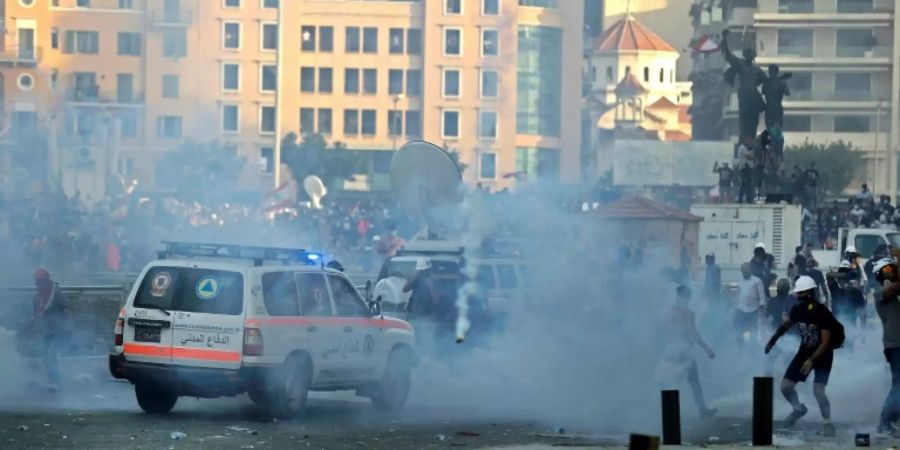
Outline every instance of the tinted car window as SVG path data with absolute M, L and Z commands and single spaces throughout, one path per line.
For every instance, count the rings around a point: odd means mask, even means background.
M 492 266 L 488 265 L 480 265 L 477 269 L 477 282 L 480 287 L 486 289 L 491 289 L 495 288 L 496 284 L 495 278 Z
M 243 302 L 243 276 L 239 273 L 235 272 L 193 268 L 165 267 L 153 267 L 144 277 L 135 299 L 134 306 L 142 308 L 162 308 L 168 310 L 203 313 L 237 315 L 241 313 Z
M 272 272 L 270 273 L 265 273 L 262 277 L 263 297 L 265 305 L 269 315 L 274 316 L 300 316 L 300 310 L 296 286 L 294 280 L 293 273 L 289 272 Z
M 337 316 L 348 317 L 369 317 L 370 313 L 364 305 L 354 287 L 342 277 L 333 275 L 328 276 L 334 300 Z
M 498 265 L 497 270 L 501 289 L 515 289 L 517 285 L 515 270 L 514 266 L 508 265 Z
M 296 273 L 295 277 L 298 289 L 301 308 L 301 313 L 305 316 L 332 316 L 332 308 L 327 289 L 324 275 L 316 273 Z
M 386 262 L 382 268 L 378 278 L 379 280 L 391 277 L 398 277 L 406 279 L 410 279 L 415 273 L 416 261 L 398 261 L 393 259 Z
M 860 235 L 855 237 L 854 244 L 860 254 L 864 258 L 870 258 L 875 250 L 879 245 L 886 244 L 881 236 L 865 235 Z

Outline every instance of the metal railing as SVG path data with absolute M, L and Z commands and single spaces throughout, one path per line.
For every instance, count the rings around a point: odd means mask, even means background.
M 183 9 L 173 10 L 159 9 L 151 12 L 150 17 L 151 23 L 158 26 L 187 26 L 191 24 L 193 19 L 193 15 L 192 11 Z
M 22 47 L 14 45 L 4 45 L 0 51 L 0 62 L 12 63 L 35 64 L 41 61 L 42 55 L 42 47 Z

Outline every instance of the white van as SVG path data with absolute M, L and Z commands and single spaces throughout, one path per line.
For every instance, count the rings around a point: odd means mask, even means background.
M 252 400 L 278 417 L 296 416 L 303 408 L 309 391 L 355 390 L 358 395 L 369 397 L 376 407 L 392 411 L 403 407 L 409 392 L 412 368 L 419 363 L 412 326 L 403 320 L 383 317 L 377 304 L 366 305 L 344 273 L 324 268 L 319 254 L 293 249 L 168 242 L 159 259 L 146 265 L 115 322 L 115 352 L 108 357 L 112 376 L 134 383 L 138 404 L 149 413 L 165 413 L 173 408 L 179 396 L 210 398 L 248 393 Z

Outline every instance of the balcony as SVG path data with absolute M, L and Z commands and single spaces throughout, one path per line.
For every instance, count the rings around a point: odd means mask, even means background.
M 786 96 L 783 101 L 783 105 L 787 111 L 795 113 L 815 114 L 834 113 L 850 111 L 876 111 L 879 106 L 878 96 L 870 91 L 852 91 L 846 90 L 814 91 L 805 90 L 801 91 L 792 91 L 790 96 Z M 733 92 L 726 98 L 725 109 L 726 115 L 736 116 L 738 109 L 737 93 Z M 889 102 L 881 101 L 882 110 L 889 109 Z
M 122 98 L 116 95 L 107 95 L 100 92 L 98 86 L 92 87 L 77 87 L 66 90 L 66 99 L 71 106 L 86 107 L 109 108 L 139 108 L 143 107 L 144 99 L 142 94 L 133 93 Z
M 796 70 L 804 69 L 811 70 L 825 66 L 832 66 L 854 68 L 864 68 L 876 70 L 888 70 L 891 64 L 892 56 L 892 49 L 888 46 L 843 46 L 835 48 L 831 54 L 827 55 L 818 54 L 808 46 L 780 46 L 769 51 L 760 51 L 757 61 L 757 65 L 764 66 L 771 64 L 779 64 L 783 69 Z
M 825 27 L 858 26 L 891 27 L 893 22 L 893 3 L 889 0 L 776 0 L 761 0 L 759 10 L 753 14 L 753 23 L 756 28 L 776 28 L 788 26 L 816 26 Z
M 15 66 L 19 65 L 26 66 L 33 66 L 37 64 L 41 61 L 42 51 L 42 47 L 22 47 L 11 45 L 6 45 L 0 49 L 0 64 L 10 64 Z
M 183 9 L 172 10 L 161 9 L 150 12 L 150 21 L 153 26 L 159 28 L 170 28 L 174 27 L 181 28 L 188 27 L 192 23 L 193 17 L 192 11 Z
M 54 0 L 50 8 L 57 11 L 69 11 L 73 10 L 80 11 L 88 10 L 92 11 L 113 12 L 142 13 L 145 6 L 145 0 L 132 0 L 128 1 L 112 0 Z

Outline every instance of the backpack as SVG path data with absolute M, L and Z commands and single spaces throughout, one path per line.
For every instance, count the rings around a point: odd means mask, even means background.
M 838 320 L 830 310 L 826 307 L 825 309 L 828 313 L 832 323 L 831 336 L 829 344 L 830 349 L 834 350 L 842 348 L 845 342 L 846 337 L 844 327 Z

